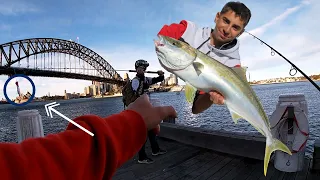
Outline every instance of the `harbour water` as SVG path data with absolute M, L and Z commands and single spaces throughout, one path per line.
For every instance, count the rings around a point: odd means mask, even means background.
M 213 105 L 211 108 L 200 114 L 195 115 L 191 113 L 191 104 L 187 104 L 183 91 L 179 94 L 172 92 L 167 92 L 165 93 L 155 93 L 150 96 L 160 98 L 160 100 L 162 105 L 172 105 L 178 113 L 178 117 L 176 123 L 194 127 L 198 127 L 216 130 L 223 130 L 235 132 L 258 134 L 258 133 L 250 124 L 243 120 L 239 120 L 238 124 L 234 124 L 226 107 L 218 105 Z M 305 95 L 308 104 L 310 136 L 307 145 L 306 155 L 310 156 L 312 152 L 312 146 L 316 138 L 320 138 L 320 93 L 310 82 L 294 82 L 292 83 L 273 84 L 263 85 L 258 85 L 252 86 L 257 95 L 260 99 L 267 114 L 270 116 L 275 109 L 277 104 L 279 95 L 284 94 L 290 94 L 301 93 Z M 45 135 L 61 132 L 65 129 L 68 122 L 57 115 L 53 115 L 52 119 L 47 117 L 44 105 L 50 102 L 35 102 L 22 107 L 18 107 L 7 104 L 0 105 L 0 142 L 17 142 L 16 119 L 18 111 L 29 109 L 37 109 L 42 116 Z M 89 114 L 95 114 L 103 117 L 118 113 L 123 110 L 122 97 L 112 97 L 114 98 L 85 99 L 63 100 L 55 101 L 61 105 L 55 108 L 57 110 L 66 116 L 72 119 L 78 116 Z M 319 85 L 320 85 L 320 82 L 315 82 Z

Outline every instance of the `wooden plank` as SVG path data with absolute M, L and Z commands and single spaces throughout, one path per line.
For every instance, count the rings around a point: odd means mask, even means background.
M 193 160 L 196 161 L 193 165 L 182 167 L 184 166 L 181 166 L 175 169 L 174 175 L 173 175 L 166 179 L 167 180 L 173 180 L 182 178 L 185 175 L 197 170 L 199 168 L 205 164 L 211 161 L 212 159 L 213 158 L 218 156 L 217 154 L 209 153 L 208 153 L 201 157 L 195 157 L 197 158 Z
M 262 161 L 258 160 L 251 159 L 247 159 L 246 162 L 248 165 L 248 167 L 243 170 L 234 178 L 232 179 L 239 180 L 245 180 L 249 177 L 251 173 L 255 171 L 262 163 Z
M 284 176 L 285 172 L 280 171 L 276 169 L 275 170 L 275 171 L 271 177 L 271 180 L 276 179 L 282 179 Z
M 132 172 L 134 173 L 136 177 L 141 177 L 139 176 L 146 175 L 144 173 L 148 174 L 154 172 L 156 168 L 160 168 L 156 166 L 158 165 L 156 164 L 161 164 L 161 161 L 164 160 L 168 159 L 168 157 L 178 155 L 181 153 L 186 152 L 190 150 L 190 148 L 185 146 L 183 146 L 173 151 L 169 152 L 161 156 L 157 157 L 159 159 L 152 164 L 138 164 L 137 161 L 133 161 L 135 162 L 131 164 L 131 166 L 125 168 L 119 169 L 115 175 L 112 177 L 116 178 L 121 175 Z M 163 163 L 162 164 L 163 166 Z
M 243 173 L 245 169 L 250 169 L 250 166 L 252 166 L 252 164 L 248 164 L 246 160 L 246 158 L 242 158 L 240 162 L 236 166 L 231 169 L 229 173 L 228 173 L 219 180 L 230 180 L 235 179 L 239 176 L 237 175 L 241 175 L 242 171 Z
M 164 137 L 175 140 L 182 143 L 204 148 L 213 150 L 218 152 L 232 154 L 244 157 L 255 158 L 253 159 L 264 160 L 265 142 L 265 137 L 261 135 L 252 135 L 234 132 L 224 131 L 210 130 L 202 128 L 186 126 L 176 124 L 168 123 L 161 123 L 161 130 L 159 136 Z
M 266 176 L 264 176 L 264 164 L 262 160 L 261 163 L 257 164 L 257 166 L 251 173 L 247 178 L 246 180 L 256 180 L 261 178 L 262 179 L 266 179 Z M 270 163 L 268 166 L 268 170 L 273 166 L 274 165 Z M 268 172 L 267 170 L 267 175 L 268 173 Z M 271 179 L 273 179 L 272 177 Z
M 204 172 L 213 166 L 217 164 L 228 156 L 225 155 L 219 155 L 217 156 L 210 161 L 210 162 L 205 164 L 196 170 L 188 174 L 184 175 L 181 179 L 186 180 L 193 179 L 199 176 Z
M 112 180 L 120 180 L 127 179 L 134 180 L 138 178 L 136 177 L 135 177 L 134 173 L 131 171 L 126 171 L 128 172 L 115 176 L 112 177 Z
M 231 171 L 234 167 L 238 166 L 238 164 L 240 164 L 242 160 L 242 158 L 238 157 L 239 158 L 235 158 L 231 160 L 231 162 L 224 166 L 220 170 L 215 173 L 211 174 L 211 176 L 209 176 L 209 179 L 212 180 L 216 180 L 220 179 Z
M 151 158 L 155 160 L 158 160 L 166 156 L 173 154 L 177 151 L 181 150 L 186 147 L 186 145 L 179 143 L 175 141 L 167 140 L 165 140 L 161 138 L 161 139 L 158 140 L 159 144 L 161 143 L 161 147 L 167 150 L 168 151 L 166 154 L 159 156 L 156 157 L 152 156 Z M 116 176 L 131 170 L 132 166 L 136 164 L 137 164 L 138 156 L 137 154 L 136 156 L 135 156 L 129 160 L 118 169 L 114 176 Z M 150 143 L 147 143 L 146 152 L 151 152 L 151 148 L 149 151 L 150 145 Z
M 216 164 L 208 169 L 199 176 L 194 179 L 196 179 L 203 180 L 201 179 L 206 179 L 213 175 L 213 174 L 217 172 L 221 169 L 226 165 L 231 162 L 234 158 L 235 157 L 227 157 L 229 156 L 226 157 L 221 161 Z
M 201 171 L 201 168 L 208 166 L 208 168 L 209 168 L 208 164 L 212 163 L 212 162 L 216 163 L 218 162 L 214 162 L 219 156 L 218 154 L 212 154 L 211 156 L 207 157 L 208 158 L 202 161 L 200 161 L 192 166 L 182 173 L 175 174 L 175 177 L 182 179 L 187 179 L 187 177 L 190 177 L 192 173 Z
M 143 164 L 136 164 L 132 166 L 132 170 L 137 177 L 141 177 L 145 175 L 153 172 L 159 169 L 164 169 L 175 162 L 175 161 L 179 161 L 189 156 L 193 156 L 194 153 L 198 153 L 196 152 L 200 150 L 196 148 L 186 147 L 180 151 L 176 152 L 170 156 L 169 157 L 169 153 L 167 156 L 164 156 L 160 159 L 155 159 L 156 161 L 152 164 L 145 165 Z
M 161 180 L 165 179 L 161 176 L 164 176 L 168 169 L 169 170 L 173 168 L 179 164 L 180 164 L 185 161 L 187 161 L 187 160 L 192 158 L 193 157 L 197 156 L 199 153 L 199 151 L 190 155 L 189 156 L 185 154 L 181 154 L 180 156 L 185 158 L 180 158 L 174 157 L 174 159 L 173 163 L 169 164 L 171 165 L 166 167 L 168 168 L 163 169 L 162 174 L 161 172 L 160 176 L 158 176 L 154 178 L 151 179 L 157 180 Z M 172 159 L 171 160 L 172 162 Z
M 170 177 L 176 174 L 185 174 L 187 170 L 187 168 L 192 167 L 196 164 L 199 163 L 206 161 L 206 159 L 209 159 L 209 157 L 215 155 L 210 152 L 202 151 L 202 152 L 191 158 L 179 164 L 177 164 L 170 166 L 163 170 L 159 170 L 153 173 L 146 176 L 141 177 L 142 180 L 147 179 L 156 179 L 160 178 L 164 179 L 165 178 L 169 178 L 170 180 Z

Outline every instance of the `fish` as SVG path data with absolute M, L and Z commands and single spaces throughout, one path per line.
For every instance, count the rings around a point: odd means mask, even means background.
M 224 104 L 230 112 L 232 119 L 236 125 L 239 119 L 243 119 L 250 123 L 254 128 L 266 138 L 266 143 L 264 161 L 264 175 L 266 176 L 271 153 L 277 150 L 282 151 L 292 156 L 292 154 L 288 147 L 278 139 L 273 137 L 270 128 L 270 123 L 261 103 L 248 82 L 246 76 L 246 67 L 229 67 L 225 65 L 213 58 L 192 47 L 185 42 L 168 37 L 169 36 L 158 35 L 159 40 L 154 40 L 156 55 L 161 66 L 167 71 L 174 74 L 186 83 L 185 88 L 186 100 L 190 103 L 192 103 L 197 90 L 203 91 L 208 93 L 213 90 L 217 91 L 223 95 L 224 99 Z

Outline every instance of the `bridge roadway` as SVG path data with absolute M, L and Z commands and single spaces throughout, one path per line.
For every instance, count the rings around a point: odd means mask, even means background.
M 5 75 L 22 74 L 30 76 L 36 76 L 49 77 L 68 78 L 75 79 L 88 80 L 102 82 L 120 85 L 124 85 L 124 81 L 120 79 L 121 80 L 107 78 L 90 75 L 80 74 L 64 72 L 53 71 L 47 70 L 43 70 L 26 68 L 10 67 L 6 67 L 0 66 L 0 75 Z

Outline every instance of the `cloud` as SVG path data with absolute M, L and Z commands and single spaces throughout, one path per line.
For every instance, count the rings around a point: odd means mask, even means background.
M 147 60 L 149 62 L 150 66 L 148 67 L 148 71 L 155 71 L 160 70 L 163 68 L 159 65 L 158 60 L 154 49 L 153 42 L 150 42 L 151 45 L 147 47 L 133 46 L 128 45 L 118 46 L 115 48 L 110 49 L 106 50 L 102 50 L 99 48 L 93 48 L 93 50 L 99 54 L 110 63 L 115 70 L 134 70 L 134 64 L 136 60 L 141 59 Z M 133 78 L 135 75 L 135 73 L 130 73 L 123 71 L 119 71 L 118 73 L 123 77 L 124 73 L 128 73 L 130 78 Z M 148 74 L 148 76 L 155 77 L 153 76 L 157 76 L 153 74 Z M 165 77 L 169 76 L 169 73 L 167 72 Z
M 11 30 L 11 26 L 7 24 L 0 24 L 0 31 L 10 31 Z
M 301 4 L 298 5 L 294 7 L 288 9 L 278 16 L 277 16 L 267 23 L 259 27 L 249 31 L 250 33 L 256 35 L 254 36 L 259 36 L 263 34 L 269 27 L 277 24 L 282 22 L 283 21 L 289 16 L 300 9 L 303 6 L 309 3 L 310 5 L 310 2 L 306 3 L 306 1 L 302 1 Z M 243 39 L 251 37 L 250 35 L 246 34 L 245 34 L 238 39 L 240 40 L 245 40 Z
M 301 63 L 309 63 L 308 68 L 302 69 L 306 74 L 310 75 L 313 73 L 319 73 L 314 65 L 319 64 L 317 59 L 318 59 L 320 48 L 319 44 L 320 36 L 317 35 L 317 31 L 320 27 L 319 25 L 313 22 L 312 18 L 307 17 L 314 17 L 319 14 L 318 10 L 320 3 L 316 1 L 302 1 L 299 5 L 288 9 L 265 24 L 250 31 L 255 35 L 256 35 L 282 54 L 284 56 L 297 66 L 301 66 Z M 288 72 L 291 66 L 291 65 L 278 55 L 271 56 L 271 49 L 261 43 L 257 40 L 247 35 L 240 38 L 241 46 L 240 50 L 242 62 L 242 64 L 248 66 L 251 73 L 254 74 L 253 79 L 258 80 L 279 76 L 288 76 Z M 276 68 L 276 73 L 273 72 L 272 68 Z M 298 72 L 296 76 L 302 76 Z
M 15 16 L 19 14 L 30 13 L 40 12 L 40 8 L 39 10 L 36 6 L 29 2 L 23 1 L 9 0 L 11 1 L 2 1 L 1 3 L 0 10 L 0 14 L 7 16 Z

